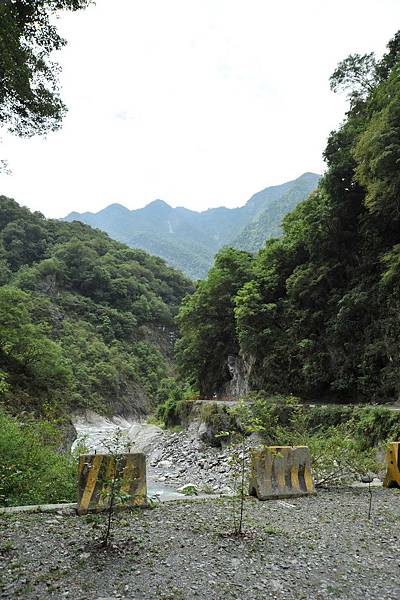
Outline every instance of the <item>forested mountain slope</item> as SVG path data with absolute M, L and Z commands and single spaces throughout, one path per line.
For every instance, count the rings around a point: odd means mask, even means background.
M 235 250 L 225 250 L 218 257 L 206 280 L 199 283 L 194 294 L 183 303 L 179 318 L 181 333 L 178 356 L 182 369 L 204 394 L 225 391 L 233 375 L 228 368 L 228 360 L 240 361 L 247 385 L 252 389 L 294 394 L 311 398 L 372 401 L 399 399 L 400 393 L 400 32 L 388 44 L 388 51 L 379 62 L 371 55 L 352 55 L 340 64 L 331 79 L 332 90 L 348 90 L 350 107 L 342 127 L 330 134 L 324 155 L 328 168 L 317 190 L 284 218 L 284 237 L 269 241 L 251 262 L 251 267 L 238 278 L 238 264 L 248 263 L 248 256 Z M 204 352 L 207 347 L 216 348 L 218 352 Z
M 278 237 L 283 234 L 282 223 L 285 215 L 289 213 L 317 187 L 318 183 L 319 177 L 312 173 L 305 173 L 302 177 L 298 179 L 295 186 L 292 186 L 276 198 L 271 200 L 266 208 L 263 209 L 241 232 L 231 243 L 232 247 L 254 252 L 262 248 L 267 239 Z
M 96 213 L 70 213 L 65 220 L 69 221 L 78 220 L 105 231 L 112 237 L 133 247 L 138 247 L 163 258 L 171 265 L 177 267 L 194 279 L 205 277 L 215 254 L 222 246 L 231 245 L 257 250 L 264 244 L 265 240 L 280 233 L 283 216 L 310 193 L 317 185 L 320 176 L 312 173 L 306 173 L 295 180 L 276 186 L 269 187 L 256 194 L 242 207 L 231 209 L 221 207 L 198 212 L 181 207 L 173 208 L 161 200 L 157 200 L 140 209 L 131 211 L 118 204 L 113 204 Z
M 46 219 L 39 213 L 33 213 L 2 195 L 0 204 L 0 402 L 13 411 L 27 410 L 51 416 L 75 409 L 89 407 L 102 412 L 124 413 L 140 413 L 148 408 L 162 378 L 171 372 L 171 359 L 174 336 L 174 316 L 181 299 L 191 288 L 189 281 L 168 266 L 159 258 L 150 256 L 141 250 L 133 250 L 80 222 L 69 223 Z

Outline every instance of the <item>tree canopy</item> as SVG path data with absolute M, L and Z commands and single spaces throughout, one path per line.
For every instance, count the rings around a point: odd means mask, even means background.
M 253 259 L 250 253 L 236 249 L 224 248 L 217 254 L 214 265 L 210 270 L 207 279 L 199 282 L 193 295 L 187 296 L 182 305 L 177 319 L 180 326 L 181 339 L 177 342 L 177 352 L 182 374 L 190 379 L 192 384 L 204 394 L 209 395 L 218 390 L 230 379 L 227 363 L 228 356 L 237 354 L 239 349 L 235 333 L 235 325 L 233 313 L 235 295 L 249 278 Z
M 67 43 L 59 34 L 52 18 L 59 9 L 75 11 L 86 7 L 92 0 L 4 0 L 0 5 L 0 124 L 18 136 L 31 136 L 59 128 L 66 109 L 60 97 L 58 83 L 59 66 L 53 60 L 52 53 Z

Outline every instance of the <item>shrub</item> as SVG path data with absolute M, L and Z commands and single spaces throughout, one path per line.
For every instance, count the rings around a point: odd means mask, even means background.
M 191 407 L 191 403 L 185 399 L 179 400 L 174 398 L 170 398 L 157 407 L 157 418 L 159 418 L 166 427 L 171 428 L 181 425 L 184 419 L 187 418 L 190 413 Z
M 54 424 L 43 420 L 38 421 L 30 418 L 21 423 L 17 418 L 8 415 L 0 409 L 0 505 L 7 506 L 74 501 L 76 496 L 76 465 L 72 457 L 66 454 L 59 453 L 56 449 L 60 446 L 60 435 Z
M 161 420 L 164 425 L 169 428 L 178 426 L 186 422 L 191 413 L 193 405 L 190 399 L 196 394 L 190 386 L 181 386 L 173 377 L 163 379 L 160 383 L 157 393 L 157 398 L 159 402 L 156 412 L 156 417 Z
M 363 448 L 359 438 L 355 437 L 351 427 L 342 424 L 335 427 L 328 427 L 322 432 L 308 436 L 305 442 L 308 446 L 313 460 L 313 469 L 316 480 L 320 484 L 329 484 L 348 483 L 357 477 L 371 473 L 379 473 L 381 466 L 377 460 L 375 448 Z
M 304 408 L 299 399 L 293 396 L 266 396 L 261 393 L 257 393 L 248 397 L 251 404 L 252 421 L 258 428 L 267 442 L 272 444 L 277 443 L 277 438 L 285 436 L 287 431 L 294 431 L 299 432 L 306 428 L 306 414 Z
M 270 397 L 257 393 L 250 397 L 251 401 L 244 404 L 247 412 L 246 420 L 262 434 L 267 445 L 308 445 L 313 459 L 313 469 L 318 483 L 346 483 L 358 476 L 365 475 L 370 472 L 378 474 L 384 466 L 377 461 L 377 447 L 384 445 L 389 439 L 396 440 L 400 434 L 400 414 L 381 406 L 350 407 L 346 406 L 316 406 L 308 407 L 301 404 L 298 399 L 291 396 L 285 397 Z
M 312 429 L 316 429 L 328 427 L 334 427 L 349 421 L 352 417 L 354 412 L 354 407 L 347 405 L 315 405 L 317 406 L 312 406 L 307 409 L 309 427 Z
M 352 425 L 354 433 L 360 441 L 361 446 L 366 449 L 370 448 L 390 439 L 394 441 L 400 439 L 400 413 L 381 406 L 356 407 L 353 414 L 353 421 Z

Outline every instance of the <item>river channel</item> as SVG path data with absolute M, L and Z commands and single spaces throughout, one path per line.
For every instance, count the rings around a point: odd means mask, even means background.
M 156 446 L 159 432 L 155 426 L 117 416 L 108 419 L 92 412 L 85 415 L 78 415 L 73 420 L 74 426 L 77 432 L 77 438 L 72 446 L 71 451 L 79 451 L 91 453 L 98 452 L 107 453 L 107 448 L 118 430 L 123 432 L 123 436 L 132 443 L 132 451 L 135 452 L 135 445 L 139 445 L 139 451 L 143 451 L 146 455 L 147 461 L 147 489 L 149 497 L 162 501 L 173 499 L 186 498 L 183 494 L 178 493 L 173 487 L 154 480 L 149 463 L 149 455 Z

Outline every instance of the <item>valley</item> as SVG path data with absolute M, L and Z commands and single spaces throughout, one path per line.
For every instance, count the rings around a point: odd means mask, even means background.
M 276 2 L 110 2 L 106 0 L 5 0 L 0 3 L 0 125 L 5 152 L 0 159 L 0 347 L 0 600 L 399 600 L 400 445 L 400 31 L 392 31 L 400 16 L 399 7 L 393 1 L 354 3 Z M 141 200 L 156 197 L 186 199 L 188 208 L 156 200 L 139 209 Z M 194 209 L 214 205 L 216 197 L 235 208 Z M 245 201 L 249 190 L 261 188 L 267 182 L 284 182 L 261 189 Z

